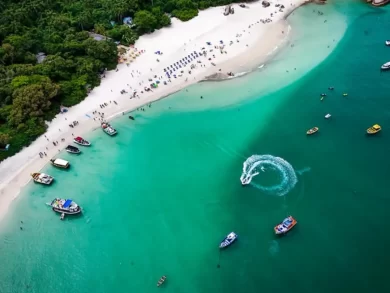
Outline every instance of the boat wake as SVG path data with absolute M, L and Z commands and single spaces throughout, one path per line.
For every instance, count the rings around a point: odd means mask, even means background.
M 244 162 L 243 167 L 243 171 L 240 179 L 243 185 L 251 184 L 251 185 L 264 192 L 275 195 L 282 196 L 286 195 L 296 184 L 298 180 L 295 172 L 292 166 L 288 162 L 281 158 L 270 155 L 253 155 Z M 253 177 L 263 173 L 268 171 L 267 170 L 277 171 L 279 176 L 280 180 L 279 184 L 275 184 L 270 186 L 265 186 L 252 182 Z
M 279 253 L 280 249 L 279 244 L 276 240 L 273 240 L 269 242 L 269 248 L 268 250 L 270 255 L 274 256 Z
M 305 167 L 301 170 L 297 170 L 296 173 L 300 175 L 304 175 L 302 174 L 310 171 L 311 171 L 311 168 L 309 167 Z

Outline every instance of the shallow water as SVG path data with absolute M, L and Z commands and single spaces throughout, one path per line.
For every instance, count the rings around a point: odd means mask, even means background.
M 390 198 L 387 192 L 389 129 L 389 75 L 378 68 L 390 59 L 390 48 L 384 46 L 384 40 L 389 38 L 386 24 L 390 21 L 389 8 L 373 9 L 363 3 L 339 0 L 333 7 L 308 5 L 295 12 L 291 21 L 296 27 L 293 38 L 294 47 L 287 46 L 267 68 L 241 78 L 227 82 L 199 84 L 133 114 L 135 122 L 123 117 L 112 122 L 120 133 L 114 139 L 97 130 L 88 136 L 94 145 L 76 157 L 65 153 L 60 156 L 72 162 L 71 170 L 63 171 L 49 166 L 44 170 L 56 178 L 54 185 L 47 188 L 31 183 L 12 206 L 9 215 L 2 224 L 0 238 L 0 292 L 150 292 L 157 290 L 155 284 L 162 275 L 167 275 L 167 280 L 161 289 L 173 292 L 243 292 L 304 292 L 389 292 L 390 286 L 386 280 L 389 237 L 383 228 Z M 255 154 L 281 157 L 293 167 L 297 182 L 284 196 L 257 188 L 252 185 L 243 188 L 239 181 L 245 159 Z M 325 42 L 316 38 L 309 42 L 305 39 L 314 26 L 304 25 L 303 20 L 329 29 L 313 10 L 337 9 L 337 21 L 348 26 L 348 30 L 334 52 L 315 69 L 309 65 L 321 60 L 320 50 L 328 50 Z M 45 204 L 55 197 L 72 198 L 85 209 L 81 217 L 67 217 L 63 223 Z M 299 221 L 297 227 L 285 237 L 278 238 L 273 235 L 273 227 L 290 213 Z M 237 232 L 240 239 L 229 248 L 219 253 L 218 244 L 229 231 Z M 277 172 L 254 178 L 254 182 L 264 186 L 273 186 L 283 177 Z M 375 123 L 381 123 L 383 130 L 378 136 L 366 137 L 365 129 Z M 307 138 L 305 131 L 318 125 L 320 132 Z M 319 95 L 327 92 L 327 96 L 321 103 Z M 323 118 L 326 113 L 332 113 L 330 121 Z M 335 86 L 335 91 L 327 91 L 328 86 Z M 331 16 L 324 13 L 329 22 Z

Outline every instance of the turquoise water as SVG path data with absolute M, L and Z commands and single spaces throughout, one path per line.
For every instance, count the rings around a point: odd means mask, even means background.
M 295 12 L 291 21 L 299 26 L 293 38 L 294 47 L 287 46 L 266 69 L 229 82 L 199 84 L 133 114 L 135 122 L 123 117 L 112 122 L 119 131 L 118 137 L 112 138 L 97 130 L 88 136 L 94 145 L 77 158 L 68 154 L 60 155 L 73 163 L 69 172 L 48 167 L 44 169 L 58 180 L 49 188 L 31 184 L 15 202 L 1 227 L 0 242 L 0 292 L 155 292 L 161 290 L 172 292 L 371 292 L 389 292 L 390 286 L 386 279 L 390 255 L 387 251 L 390 239 L 386 230 L 386 219 L 390 199 L 387 180 L 390 165 L 387 154 L 389 142 L 390 102 L 387 95 L 390 89 L 390 75 L 379 70 L 380 65 L 390 60 L 390 48 L 384 46 L 384 40 L 389 39 L 387 28 L 390 21 L 390 8 L 374 9 L 362 3 L 339 1 L 331 6 L 306 6 Z M 268 190 L 270 186 L 280 184 L 282 177 L 280 171 L 269 167 L 252 181 L 261 189 L 252 185 L 242 188 L 239 180 L 244 161 L 253 154 L 268 154 L 283 158 L 294 168 L 297 182 L 285 196 Z M 306 28 L 302 19 L 313 22 L 318 21 L 319 34 L 327 32 L 325 18 L 330 22 L 331 14 L 317 17 L 313 10 L 334 10 L 344 17 L 348 30 L 335 50 L 326 60 L 314 68 L 305 66 L 315 59 L 309 52 L 327 49 L 326 42 L 312 43 L 304 41 L 305 32 L 312 34 L 312 28 Z M 62 221 L 44 204 L 56 196 L 72 198 L 84 208 L 83 215 Z M 298 226 L 285 237 L 280 238 L 273 236 L 273 227 L 290 213 L 298 220 Z M 239 233 L 239 241 L 220 254 L 218 244 L 230 230 Z M 375 123 L 381 124 L 383 130 L 378 136 L 366 137 L 365 129 Z M 315 136 L 307 137 L 305 131 L 316 125 L 321 129 Z M 156 288 L 156 283 L 163 274 L 169 277 L 162 288 Z M 324 92 L 329 95 L 321 102 L 319 94 Z M 330 120 L 323 119 L 326 113 L 333 114 Z M 328 86 L 335 86 L 335 91 L 327 91 Z M 274 92 L 280 80 L 281 88 Z

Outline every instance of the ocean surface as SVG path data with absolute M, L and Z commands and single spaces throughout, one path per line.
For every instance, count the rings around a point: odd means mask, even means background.
M 109 137 L 98 129 L 87 136 L 93 145 L 77 157 L 63 152 L 60 157 L 71 161 L 70 171 L 64 171 L 48 166 L 43 170 L 57 178 L 50 188 L 30 183 L 15 201 L 0 228 L 0 293 L 35 293 L 69 292 L 85 293 L 126 292 L 149 293 L 158 291 L 196 293 L 226 292 L 301 293 L 390 292 L 388 273 L 390 236 L 386 228 L 390 205 L 389 183 L 390 159 L 388 154 L 390 142 L 390 73 L 380 71 L 380 66 L 390 60 L 390 49 L 383 42 L 390 37 L 390 7 L 373 8 L 361 1 L 331 1 L 325 6 L 305 5 L 289 17 L 292 29 L 292 40 L 272 61 L 252 74 L 225 82 L 200 83 L 133 113 L 135 122 L 125 116 L 111 122 L 120 131 L 116 137 Z M 71 198 L 84 208 L 80 217 L 66 217 L 64 222 L 44 204 L 56 197 Z M 290 214 L 298 220 L 298 225 L 285 237 L 275 237 L 273 227 Z M 249 165 L 259 164 L 251 185 L 242 187 L 239 181 L 245 160 Z M 223 252 L 218 249 L 219 242 L 232 230 L 240 236 L 237 242 Z M 382 125 L 382 132 L 372 137 L 366 136 L 365 130 L 376 123 Z M 306 137 L 306 130 L 315 126 L 321 128 L 316 135 Z M 155 285 L 163 274 L 168 280 L 159 289 Z M 321 92 L 328 95 L 320 102 Z M 328 112 L 332 119 L 323 119 Z

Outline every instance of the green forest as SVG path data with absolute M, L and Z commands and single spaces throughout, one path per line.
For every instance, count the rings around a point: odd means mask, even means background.
M 105 69 L 114 69 L 117 64 L 117 48 L 115 41 L 125 45 L 132 44 L 142 35 L 171 24 L 171 16 L 186 21 L 196 16 L 199 10 L 214 6 L 224 5 L 235 1 L 223 0 L 200 1 L 182 0 L 154 1 L 128 0 L 1 0 L 0 6 L 0 149 L 10 143 L 9 151 L 0 151 L 0 161 L 14 154 L 30 143 L 45 131 L 46 126 L 44 121 L 50 121 L 60 110 L 60 105 L 67 106 L 75 105 L 85 98 L 88 91 L 100 83 L 100 72 Z M 102 41 L 96 41 L 88 35 L 90 31 L 109 37 Z M 132 26 L 123 24 L 123 17 L 131 17 L 133 21 Z M 44 61 L 38 62 L 37 53 L 45 54 Z

